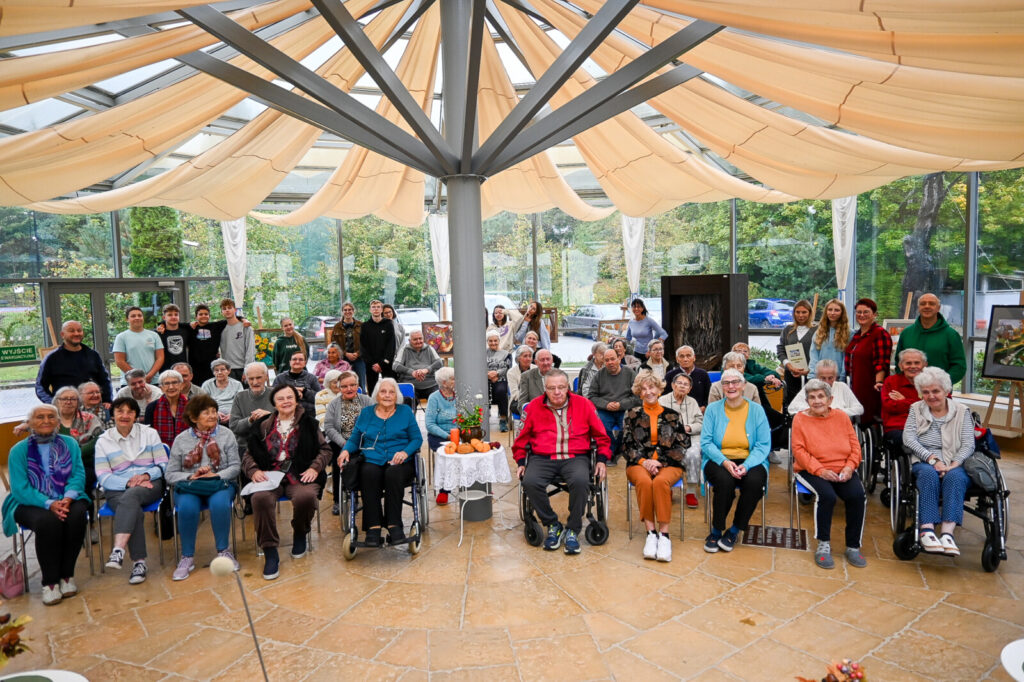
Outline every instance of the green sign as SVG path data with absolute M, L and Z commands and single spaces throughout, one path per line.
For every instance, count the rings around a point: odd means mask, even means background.
M 36 360 L 36 349 L 34 345 L 24 345 L 20 346 L 8 346 L 0 347 L 0 364 L 30 361 Z

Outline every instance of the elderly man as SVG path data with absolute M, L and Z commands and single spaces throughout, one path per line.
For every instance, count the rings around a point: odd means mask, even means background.
M 816 378 L 825 382 L 830 388 L 830 407 L 842 411 L 852 418 L 862 415 L 864 410 L 862 406 L 846 383 L 837 381 L 839 372 L 837 363 L 830 359 L 821 359 L 815 367 Z M 806 388 L 802 388 L 791 402 L 788 408 L 789 414 L 794 415 L 809 409 L 806 393 Z
M 519 380 L 519 386 L 517 404 L 521 410 L 525 410 L 532 401 L 544 393 L 544 378 L 553 368 L 553 356 L 549 350 L 542 349 L 537 351 L 534 356 L 535 366 L 522 374 Z
M 612 444 L 613 465 L 618 455 L 624 416 L 627 411 L 641 404 L 640 398 L 631 391 L 636 374 L 629 368 L 622 365 L 620 357 L 614 349 L 609 348 L 605 353 L 604 366 L 593 379 L 587 396 L 596 407 L 598 416 L 603 425 Z
M 270 392 L 267 388 L 269 374 L 266 365 L 260 362 L 253 362 L 245 367 L 245 377 L 249 388 L 241 391 L 235 395 L 229 419 L 229 427 L 235 435 L 241 453 L 245 452 L 247 439 L 254 424 L 273 411 L 273 406 L 270 400 Z
M 162 396 L 162 390 L 148 383 L 147 373 L 141 369 L 131 369 L 124 375 L 128 385 L 120 389 L 115 398 L 128 397 L 134 398 L 139 407 L 139 421 L 145 413 L 147 406 Z
M 962 380 L 966 371 L 966 361 L 963 341 L 961 337 L 946 321 L 940 311 L 940 301 L 934 294 L 925 293 L 918 300 L 918 318 L 913 324 L 900 333 L 896 349 L 897 354 L 906 349 L 919 349 L 927 355 L 929 366 L 937 367 L 946 371 L 954 385 Z
M 88 381 L 94 382 L 100 387 L 103 403 L 109 404 L 112 400 L 109 374 L 99 354 L 83 343 L 84 331 L 81 323 L 74 320 L 67 320 L 61 328 L 62 345 L 48 354 L 40 364 L 35 386 L 35 392 L 40 401 L 47 404 L 51 403 L 55 391 L 64 386 L 76 386 Z
M 310 415 L 315 415 L 315 395 L 321 390 L 318 378 L 306 369 L 307 357 L 302 351 L 295 351 L 289 360 L 290 371 L 278 374 L 275 379 L 274 386 L 285 384 L 293 386 L 298 391 L 300 404 Z
M 204 393 L 201 388 L 193 383 L 193 372 L 190 365 L 184 362 L 180 362 L 173 365 L 171 368 L 182 376 L 182 387 L 181 392 L 188 400 Z
M 529 404 L 524 425 L 513 445 L 513 454 L 524 489 L 542 524 L 547 527 L 547 536 L 543 545 L 545 550 L 554 551 L 564 542 L 564 552 L 571 555 L 580 553 L 579 536 L 590 484 L 590 468 L 589 455 L 592 439 L 597 445 L 595 474 L 602 480 L 606 474 L 606 463 L 610 455 L 610 442 L 593 404 L 584 398 L 570 393 L 568 376 L 562 370 L 552 369 L 544 376 L 544 393 Z M 569 515 L 564 527 L 551 507 L 547 489 L 548 485 L 558 479 L 565 480 L 569 489 Z M 531 450 L 527 463 L 527 447 Z
M 137 306 L 130 306 L 125 313 L 130 328 L 120 333 L 115 337 L 113 348 L 115 363 L 125 374 L 125 381 L 130 370 L 142 369 L 146 382 L 150 382 L 163 366 L 164 358 L 163 341 L 155 331 L 144 329 L 144 312 Z
M 403 347 L 400 353 L 396 358 L 393 366 L 398 377 L 398 381 L 412 383 L 414 387 L 417 400 L 426 400 L 430 394 L 437 390 L 437 383 L 434 377 L 434 372 L 442 366 L 443 362 L 434 349 L 425 343 L 421 330 L 415 330 L 410 333 L 408 344 Z
M 688 345 L 683 345 L 676 349 L 675 356 L 676 363 L 668 369 L 665 376 L 666 388 L 666 393 L 671 390 L 672 381 L 678 373 L 684 372 L 691 377 L 692 385 L 690 396 L 695 399 L 703 412 L 707 406 L 712 383 L 709 375 L 705 369 L 695 366 L 696 358 L 694 348 Z

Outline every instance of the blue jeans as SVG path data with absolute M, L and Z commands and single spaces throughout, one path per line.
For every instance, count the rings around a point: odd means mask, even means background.
M 611 442 L 611 448 L 613 456 L 618 455 L 623 425 L 625 411 L 620 411 L 614 412 L 598 408 L 597 412 L 600 420 L 604 426 L 607 434 Z M 614 430 L 617 429 L 617 434 Z
M 197 531 L 202 503 L 204 499 L 196 495 L 176 492 L 174 496 L 178 517 L 178 528 L 180 536 L 182 557 L 194 557 Z M 232 484 L 206 498 L 210 514 L 211 524 L 214 534 L 217 552 L 228 550 L 231 524 L 232 504 L 236 490 Z
M 355 371 L 358 377 L 359 384 L 363 389 L 365 393 L 366 390 L 366 367 L 365 363 L 362 359 L 358 359 L 351 363 L 352 371 Z
M 915 462 L 912 469 L 918 492 L 919 516 L 919 524 L 936 524 L 943 521 L 954 522 L 958 525 L 962 525 L 964 500 L 971 479 L 961 466 L 948 471 L 941 479 L 932 465 L 922 462 Z

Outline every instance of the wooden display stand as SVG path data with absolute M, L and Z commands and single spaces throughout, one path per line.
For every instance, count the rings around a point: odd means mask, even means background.
M 986 414 L 983 422 L 986 428 L 994 426 L 999 429 L 1014 433 L 1020 436 L 1024 436 L 1024 418 L 1020 426 L 1013 426 L 1013 420 L 1015 404 L 1018 411 L 1024 408 L 1024 382 L 1016 381 L 996 380 Z M 992 424 L 991 420 L 997 399 L 1004 383 L 1010 383 L 1005 424 Z

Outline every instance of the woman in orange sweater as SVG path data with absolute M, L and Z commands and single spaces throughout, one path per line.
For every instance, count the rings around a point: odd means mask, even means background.
M 842 411 L 831 408 L 831 386 L 817 379 L 806 382 L 805 391 L 809 408 L 795 416 L 792 429 L 792 449 L 797 480 L 815 493 L 815 536 L 818 541 L 814 562 L 821 568 L 832 569 L 835 565 L 831 555 L 830 536 L 833 511 L 838 498 L 843 500 L 846 509 L 845 556 L 848 563 L 855 567 L 863 567 L 867 564 L 860 550 L 866 505 L 866 493 L 857 471 L 861 458 L 859 442 L 849 417 Z

